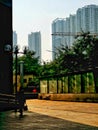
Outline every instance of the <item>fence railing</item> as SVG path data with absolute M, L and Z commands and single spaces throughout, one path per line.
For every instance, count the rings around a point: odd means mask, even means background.
M 91 72 L 86 72 L 82 73 L 77 73 L 66 75 L 60 76 L 60 75 L 56 77 L 56 76 L 54 77 L 50 76 L 52 77 L 42 78 L 40 80 L 40 93 L 95 93 L 95 89 L 94 80 L 93 73 Z
M 16 96 L 15 95 L 5 94 L 0 93 L 0 111 L 4 111 L 9 110 L 16 109 L 17 105 L 16 102 L 17 104 Z

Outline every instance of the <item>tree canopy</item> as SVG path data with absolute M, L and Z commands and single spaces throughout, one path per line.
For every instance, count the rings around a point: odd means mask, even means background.
M 33 75 L 38 76 L 39 72 L 40 65 L 39 61 L 39 57 L 35 57 L 35 52 L 31 51 L 33 52 L 29 51 L 27 53 L 23 55 L 18 57 L 17 63 L 18 65 L 17 66 L 18 74 L 20 70 L 20 61 L 23 61 L 24 63 L 24 68 L 23 66 L 24 70 L 24 74 L 28 73 L 32 73 Z M 15 71 L 15 66 L 16 60 L 14 57 L 13 64 L 13 68 Z
M 81 35 L 78 35 L 75 40 L 72 47 L 69 48 L 68 46 L 61 46 L 61 48 L 57 48 L 56 54 L 57 53 L 58 53 L 56 59 L 50 62 L 44 62 L 42 66 L 39 61 L 39 57 L 34 57 L 35 53 L 33 52 L 28 51 L 25 55 L 18 57 L 18 73 L 19 71 L 19 63 L 20 61 L 24 61 L 24 73 L 32 73 L 33 75 L 40 76 L 50 76 L 64 74 L 62 73 L 66 74 L 69 72 L 73 73 L 76 71 L 80 72 L 80 71 L 84 70 L 88 71 L 89 68 L 91 68 L 93 73 L 94 73 L 94 77 L 96 89 L 97 93 L 98 91 L 98 83 L 97 85 L 98 77 L 98 59 L 97 61 L 98 53 L 98 37 L 92 35 L 88 32 L 86 33 L 82 32 Z M 13 61 L 13 68 L 15 71 L 15 58 Z

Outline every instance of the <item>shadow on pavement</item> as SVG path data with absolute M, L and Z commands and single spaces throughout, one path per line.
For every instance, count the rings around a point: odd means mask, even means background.
M 27 111 L 23 113 L 25 114 L 24 115 L 23 118 L 19 118 L 19 114 L 18 111 L 15 115 L 15 112 L 11 111 L 7 111 L 9 112 L 1 112 L 0 115 L 0 130 L 56 130 L 54 129 L 59 130 L 98 130 L 98 127 L 91 126 L 78 123 L 73 122 L 66 120 L 61 119 L 48 116 L 32 112 Z

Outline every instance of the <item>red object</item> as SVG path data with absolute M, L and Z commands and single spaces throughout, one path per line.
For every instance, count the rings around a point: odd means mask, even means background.
M 35 89 L 33 89 L 32 92 L 36 93 L 38 91 Z

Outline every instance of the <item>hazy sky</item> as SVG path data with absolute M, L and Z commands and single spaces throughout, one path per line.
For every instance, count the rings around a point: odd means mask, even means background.
M 51 25 L 52 21 L 56 19 L 57 18 L 64 18 L 69 17 L 70 14 L 76 14 L 77 9 L 82 7 L 86 5 L 94 4 L 98 5 L 98 0 L 13 0 L 13 30 L 17 32 L 18 36 L 18 45 L 20 45 L 22 49 L 23 46 L 28 44 L 28 34 L 32 33 L 30 32 L 40 31 L 41 33 L 42 52 L 42 60 L 46 61 L 47 60 L 51 60 L 51 52 L 46 51 L 48 50 L 52 50 L 51 29 Z

